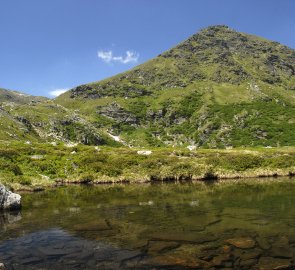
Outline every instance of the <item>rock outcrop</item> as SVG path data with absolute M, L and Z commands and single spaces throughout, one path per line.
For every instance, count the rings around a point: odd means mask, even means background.
M 0 184 L 0 210 L 16 210 L 21 208 L 21 196 L 8 190 L 4 185 Z

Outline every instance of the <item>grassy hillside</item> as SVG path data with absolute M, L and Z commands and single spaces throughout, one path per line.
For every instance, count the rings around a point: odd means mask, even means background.
M 143 64 L 129 71 L 102 81 L 79 86 L 57 98 L 56 102 L 70 109 L 78 109 L 80 114 L 84 115 L 94 126 L 103 131 L 119 136 L 127 144 L 134 146 L 169 146 L 194 145 L 198 147 L 215 148 L 247 146 L 282 146 L 295 145 L 295 140 L 293 135 L 295 131 L 295 51 L 278 43 L 263 39 L 259 37 L 237 32 L 225 26 L 213 26 L 205 29 L 194 35 L 174 48 Z
M 77 113 L 62 106 L 47 98 L 30 96 L 19 92 L 0 89 L 0 141 L 26 141 L 28 144 L 34 142 L 56 142 L 60 141 L 68 143 L 99 144 L 113 144 L 112 140 L 106 135 L 101 134 L 99 130 L 88 121 Z

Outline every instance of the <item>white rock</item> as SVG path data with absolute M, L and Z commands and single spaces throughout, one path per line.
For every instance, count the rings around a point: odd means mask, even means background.
M 196 146 L 194 145 L 190 145 L 186 147 L 191 151 L 194 150 L 196 150 Z
M 46 180 L 50 180 L 50 177 L 49 177 L 45 175 L 39 174 L 42 178 L 42 179 Z
M 77 143 L 68 143 L 64 145 L 69 148 L 75 147 L 79 144 Z
M 12 192 L 7 189 L 6 188 L 5 186 L 0 184 L 0 209 L 5 209 L 9 210 L 18 209 L 21 207 L 21 196 L 18 194 Z
M 152 151 L 148 150 L 141 150 L 137 151 L 137 154 L 140 155 L 151 155 L 152 153 Z
M 39 160 L 44 158 L 44 156 L 42 155 L 33 155 L 32 154 L 31 159 L 35 160 Z

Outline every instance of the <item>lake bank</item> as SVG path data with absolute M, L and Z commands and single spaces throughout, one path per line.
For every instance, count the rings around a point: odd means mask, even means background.
M 57 144 L 42 144 L 0 143 L 0 181 L 14 190 L 38 190 L 64 184 L 92 184 L 115 183 L 139 183 L 169 181 L 176 182 L 203 181 L 221 179 L 237 179 L 261 177 L 295 176 L 295 147 L 273 148 L 223 149 L 201 149 L 191 150 L 184 148 L 166 148 L 144 149 L 100 147 L 94 146 Z

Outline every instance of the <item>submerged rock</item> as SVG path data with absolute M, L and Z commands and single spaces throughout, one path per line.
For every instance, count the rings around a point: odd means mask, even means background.
M 262 270 L 268 270 L 277 269 L 275 270 L 282 269 L 290 269 L 291 265 L 291 264 L 290 260 L 286 259 L 277 258 L 269 257 L 261 257 L 257 266 L 257 269 Z
M 209 268 L 210 264 L 207 262 L 189 255 L 185 254 L 181 255 L 183 256 L 178 256 L 174 254 L 169 254 L 171 255 L 161 255 L 150 258 L 147 259 L 143 261 L 143 265 L 156 266 L 156 268 L 148 268 L 151 269 L 157 269 L 161 267 L 160 269 L 173 269 L 176 267 L 183 269 L 191 268 L 196 269 L 205 269 Z
M 148 247 L 148 253 L 153 254 L 155 254 L 171 250 L 179 247 L 181 245 L 177 242 L 173 242 L 169 241 L 168 242 L 162 241 L 150 241 Z
M 245 249 L 253 248 L 255 245 L 255 241 L 251 238 L 244 237 L 240 238 L 235 238 L 226 240 L 226 242 L 238 248 Z
M 4 185 L 0 184 L 0 210 L 16 210 L 21 208 L 21 196 L 8 190 Z

